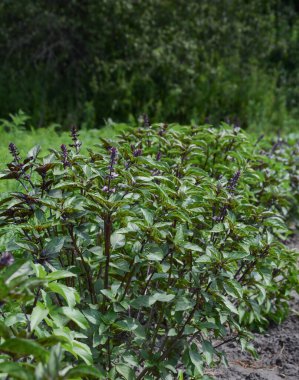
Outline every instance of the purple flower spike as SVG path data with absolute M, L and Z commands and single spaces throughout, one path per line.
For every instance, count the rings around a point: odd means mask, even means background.
M 160 160 L 162 156 L 161 150 L 160 152 L 159 150 L 156 156 L 156 160 L 159 161 L 160 161 Z
M 68 158 L 68 152 L 67 148 L 65 144 L 63 144 L 61 145 L 62 157 L 62 162 L 64 166 L 65 169 L 67 166 L 71 166 L 69 161 Z
M 8 267 L 14 263 L 14 259 L 13 255 L 9 252 L 5 251 L 7 252 L 3 252 L 0 258 L 0 268 Z
M 118 152 L 116 147 L 111 147 L 110 150 L 110 164 L 112 168 L 116 163 L 117 155 Z
M 17 148 L 15 144 L 11 142 L 9 145 L 9 151 L 14 159 L 15 162 L 18 163 L 19 163 L 20 159 L 19 153 Z
M 71 129 L 71 137 L 73 141 L 73 145 L 72 143 L 70 146 L 75 148 L 77 153 L 79 153 L 82 143 L 79 139 L 79 134 L 77 129 L 76 126 L 72 126 Z
M 133 153 L 134 157 L 138 157 L 142 155 L 142 150 L 140 149 L 136 149 Z
M 142 155 L 142 149 L 140 148 L 136 148 L 132 143 L 131 145 L 131 150 L 133 154 L 134 157 L 138 157 Z
M 241 173 L 241 172 L 239 169 L 229 181 L 227 186 L 227 190 L 228 189 L 230 193 L 234 193 L 235 190 L 238 184 Z

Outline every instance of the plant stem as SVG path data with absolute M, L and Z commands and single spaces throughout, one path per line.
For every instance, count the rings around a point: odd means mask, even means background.
M 112 226 L 111 219 L 111 215 L 109 214 L 105 216 L 104 223 L 104 242 L 105 246 L 104 249 L 104 253 L 106 257 L 105 269 L 104 280 L 104 288 L 107 289 L 109 285 L 109 269 L 110 261 L 111 247 L 111 243 L 110 239 L 111 239 Z
M 75 252 L 80 256 L 84 269 L 86 273 L 88 286 L 90 294 L 91 300 L 94 303 L 98 302 L 97 301 L 97 299 L 95 291 L 93 285 L 92 277 L 90 272 L 89 267 L 84 258 L 82 253 L 77 244 L 73 230 L 73 227 L 70 227 L 69 230 L 72 241 L 74 248 Z

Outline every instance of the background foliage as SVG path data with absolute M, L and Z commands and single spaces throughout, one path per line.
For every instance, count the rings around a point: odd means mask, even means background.
M 227 117 L 239 118 L 243 127 L 249 125 L 257 129 L 269 127 L 292 127 L 297 116 L 295 106 L 299 99 L 299 72 L 297 63 L 299 58 L 299 31 L 298 6 L 296 0 L 252 0 L 245 2 L 241 0 L 202 1 L 168 0 L 100 0 L 73 0 L 68 2 L 39 0 L 16 1 L 2 0 L 0 6 L 0 117 L 21 109 L 33 117 L 34 124 L 41 126 L 54 121 L 66 124 L 70 122 L 84 122 L 89 126 L 102 125 L 105 118 L 127 121 L 143 112 L 149 113 L 154 119 L 167 121 L 188 122 L 193 118 L 201 122 L 208 116 L 214 123 Z

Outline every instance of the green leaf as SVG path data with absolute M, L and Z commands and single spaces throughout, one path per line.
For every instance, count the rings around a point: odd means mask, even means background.
M 210 365 L 212 363 L 213 359 L 214 349 L 212 345 L 209 341 L 205 340 L 202 341 L 202 346 L 203 354 L 206 360 L 208 365 Z
M 61 279 L 72 277 L 76 277 L 76 274 L 70 272 L 65 270 L 59 270 L 52 272 L 47 275 L 46 278 L 49 281 L 55 281 Z
M 131 306 L 136 309 L 140 309 L 142 307 L 151 307 L 156 301 L 156 299 L 152 297 L 148 296 L 140 296 L 131 302 Z
M 172 301 L 175 297 L 176 296 L 172 294 L 160 293 L 155 293 L 156 294 L 152 295 L 152 298 L 156 300 L 157 301 L 161 302 L 165 302 L 167 303 Z
M 227 293 L 229 295 L 235 298 L 242 298 L 243 294 L 243 290 L 240 284 L 236 281 L 232 279 L 230 280 L 226 280 L 223 285 L 225 290 Z
M 54 237 L 47 243 L 44 249 L 45 250 L 45 254 L 51 256 L 51 257 L 56 255 L 59 254 L 63 247 L 65 239 L 64 237 Z
M 28 369 L 24 368 L 25 367 L 18 363 L 8 362 L 4 362 L 0 363 L 0 373 L 6 374 L 14 379 L 23 380 L 34 380 L 35 378 L 32 372 Z
M 267 218 L 264 222 L 265 225 L 268 226 L 279 228 L 285 230 L 287 229 L 285 222 L 279 217 L 270 217 L 272 218 Z
M 138 176 L 134 179 L 139 180 L 145 182 L 151 182 L 153 178 L 154 177 L 148 176 L 150 177 Z
M 192 302 L 185 297 L 184 296 L 180 296 L 177 300 L 175 306 L 175 311 L 183 311 L 191 309 L 194 305 L 194 302 Z
M 184 244 L 183 247 L 184 248 L 188 250 L 189 250 L 197 252 L 203 252 L 203 249 L 199 246 L 195 244 L 187 242 L 187 243 Z
M 33 157 L 33 159 L 37 159 L 36 158 L 41 149 L 41 146 L 40 145 L 36 145 L 28 152 L 27 156 L 28 158 Z
M 8 294 L 9 293 L 9 289 L 7 285 L 6 286 L 5 282 L 3 278 L 0 278 L 0 300 L 4 300 Z
M 37 304 L 33 310 L 31 315 L 30 318 L 30 323 L 31 331 L 34 331 L 35 329 L 43 319 L 47 316 L 49 311 L 48 310 L 42 303 L 37 303 Z
M 212 228 L 210 232 L 217 233 L 223 232 L 224 230 L 224 224 L 222 223 L 218 223 L 220 224 L 217 224 Z
M 111 291 L 113 290 L 106 289 L 102 289 L 99 291 L 109 299 L 114 302 L 116 301 L 115 294 Z
M 241 260 L 249 256 L 250 256 L 250 252 L 224 252 L 223 254 L 224 258 L 230 261 L 237 260 Z
M 195 260 L 197 264 L 198 263 L 207 263 L 205 264 L 212 263 L 214 259 L 214 258 L 206 254 L 201 256 Z
M 105 374 L 94 367 L 93 366 L 83 365 L 79 365 L 74 368 L 70 369 L 64 376 L 65 379 L 72 379 L 79 378 L 90 377 L 98 379 L 103 379 Z
M 44 346 L 48 347 L 56 345 L 59 343 L 68 343 L 69 341 L 70 340 L 63 336 L 53 335 L 51 336 L 39 338 L 38 337 L 37 342 Z
M 50 376 L 49 377 L 53 379 L 58 378 L 59 376 L 59 371 L 61 362 L 63 358 L 63 350 L 60 344 L 58 344 L 51 348 L 50 353 L 49 359 L 47 365 L 48 372 Z
M 116 249 L 120 248 L 124 246 L 126 241 L 125 235 L 115 232 L 111 235 L 111 246 L 113 250 Z
M 176 234 L 174 240 L 175 245 L 180 246 L 183 244 L 184 240 L 184 236 L 183 225 L 178 225 L 180 226 L 177 226 L 176 230 Z
M 14 279 L 23 276 L 28 276 L 31 272 L 32 274 L 33 270 L 29 262 L 25 260 L 21 259 L 22 260 L 17 260 L 13 265 L 9 266 L 1 276 L 4 281 L 5 281 L 7 285 Z
M 203 375 L 203 361 L 198 351 L 198 350 L 194 344 L 193 344 L 191 348 L 189 349 L 189 353 L 190 359 L 193 364 L 199 373 L 199 374 Z
M 93 324 L 96 325 L 97 325 L 100 319 L 101 315 L 101 313 L 97 310 L 90 308 L 83 310 L 83 313 L 88 321 Z
M 160 248 L 158 244 L 157 244 L 151 243 L 153 244 L 147 244 L 144 249 L 144 254 L 145 254 L 147 259 L 152 261 L 156 261 L 158 262 L 162 261 L 162 260 L 164 256 L 162 249 Z
M 153 219 L 153 214 L 146 209 L 143 209 L 142 207 L 141 211 L 143 214 L 146 221 L 149 226 L 152 226 L 153 225 L 154 217 Z
M 80 328 L 85 329 L 87 329 L 89 326 L 88 322 L 85 317 L 79 310 L 71 308 L 72 307 L 63 307 L 59 309 L 66 317 L 70 319 L 77 324 Z
M 8 339 L 12 334 L 12 332 L 9 328 L 3 321 L 0 321 L 0 337 L 2 337 L 6 339 Z
M 61 295 L 65 300 L 68 304 L 69 307 L 74 307 L 77 302 L 80 302 L 80 297 L 78 293 L 75 289 L 62 284 L 55 282 L 51 282 L 53 283 L 48 284 L 48 288 L 52 291 Z
M 171 336 L 169 337 L 173 336 L 177 336 L 177 333 L 175 329 L 173 328 L 171 328 L 168 332 L 167 336 Z
M 129 366 L 123 364 L 119 364 L 117 365 L 116 366 L 116 371 L 126 380 L 132 380 L 136 378 L 133 371 Z
M 34 271 L 35 269 L 35 273 L 38 278 L 43 279 L 46 277 L 47 273 L 44 267 L 40 264 L 32 264 L 33 266 Z
M 121 329 L 125 331 L 132 331 L 136 330 L 139 326 L 139 325 L 135 319 L 127 317 L 126 319 L 119 321 L 113 324 L 116 326 Z
M 220 295 L 221 299 L 222 299 L 225 306 L 233 313 L 238 315 L 239 314 L 237 309 L 236 308 L 232 303 L 227 297 L 223 296 Z
M 72 342 L 72 347 L 68 350 L 76 356 L 81 357 L 79 358 L 83 359 L 86 364 L 91 365 L 93 364 L 92 354 L 90 348 L 87 344 L 81 342 L 75 341 Z
M 19 357 L 32 355 L 36 358 L 44 361 L 48 358 L 49 354 L 47 350 L 46 350 L 39 344 L 33 341 L 25 339 L 19 338 L 10 338 L 0 345 L 0 352 L 4 352 L 14 354 Z

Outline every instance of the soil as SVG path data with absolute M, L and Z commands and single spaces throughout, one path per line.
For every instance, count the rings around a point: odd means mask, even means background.
M 265 334 L 254 334 L 254 339 L 253 343 L 259 355 L 259 359 L 255 360 L 250 354 L 241 351 L 236 343 L 229 343 L 223 350 L 226 354 L 229 365 L 228 369 L 223 366 L 221 366 L 208 373 L 216 379 L 231 380 L 280 380 L 284 379 L 295 380 L 299 380 L 299 296 L 296 293 L 291 304 L 291 312 L 288 318 L 280 325 L 271 326 Z M 294 241 L 289 245 L 293 248 L 299 249 L 299 240 L 298 238 Z

